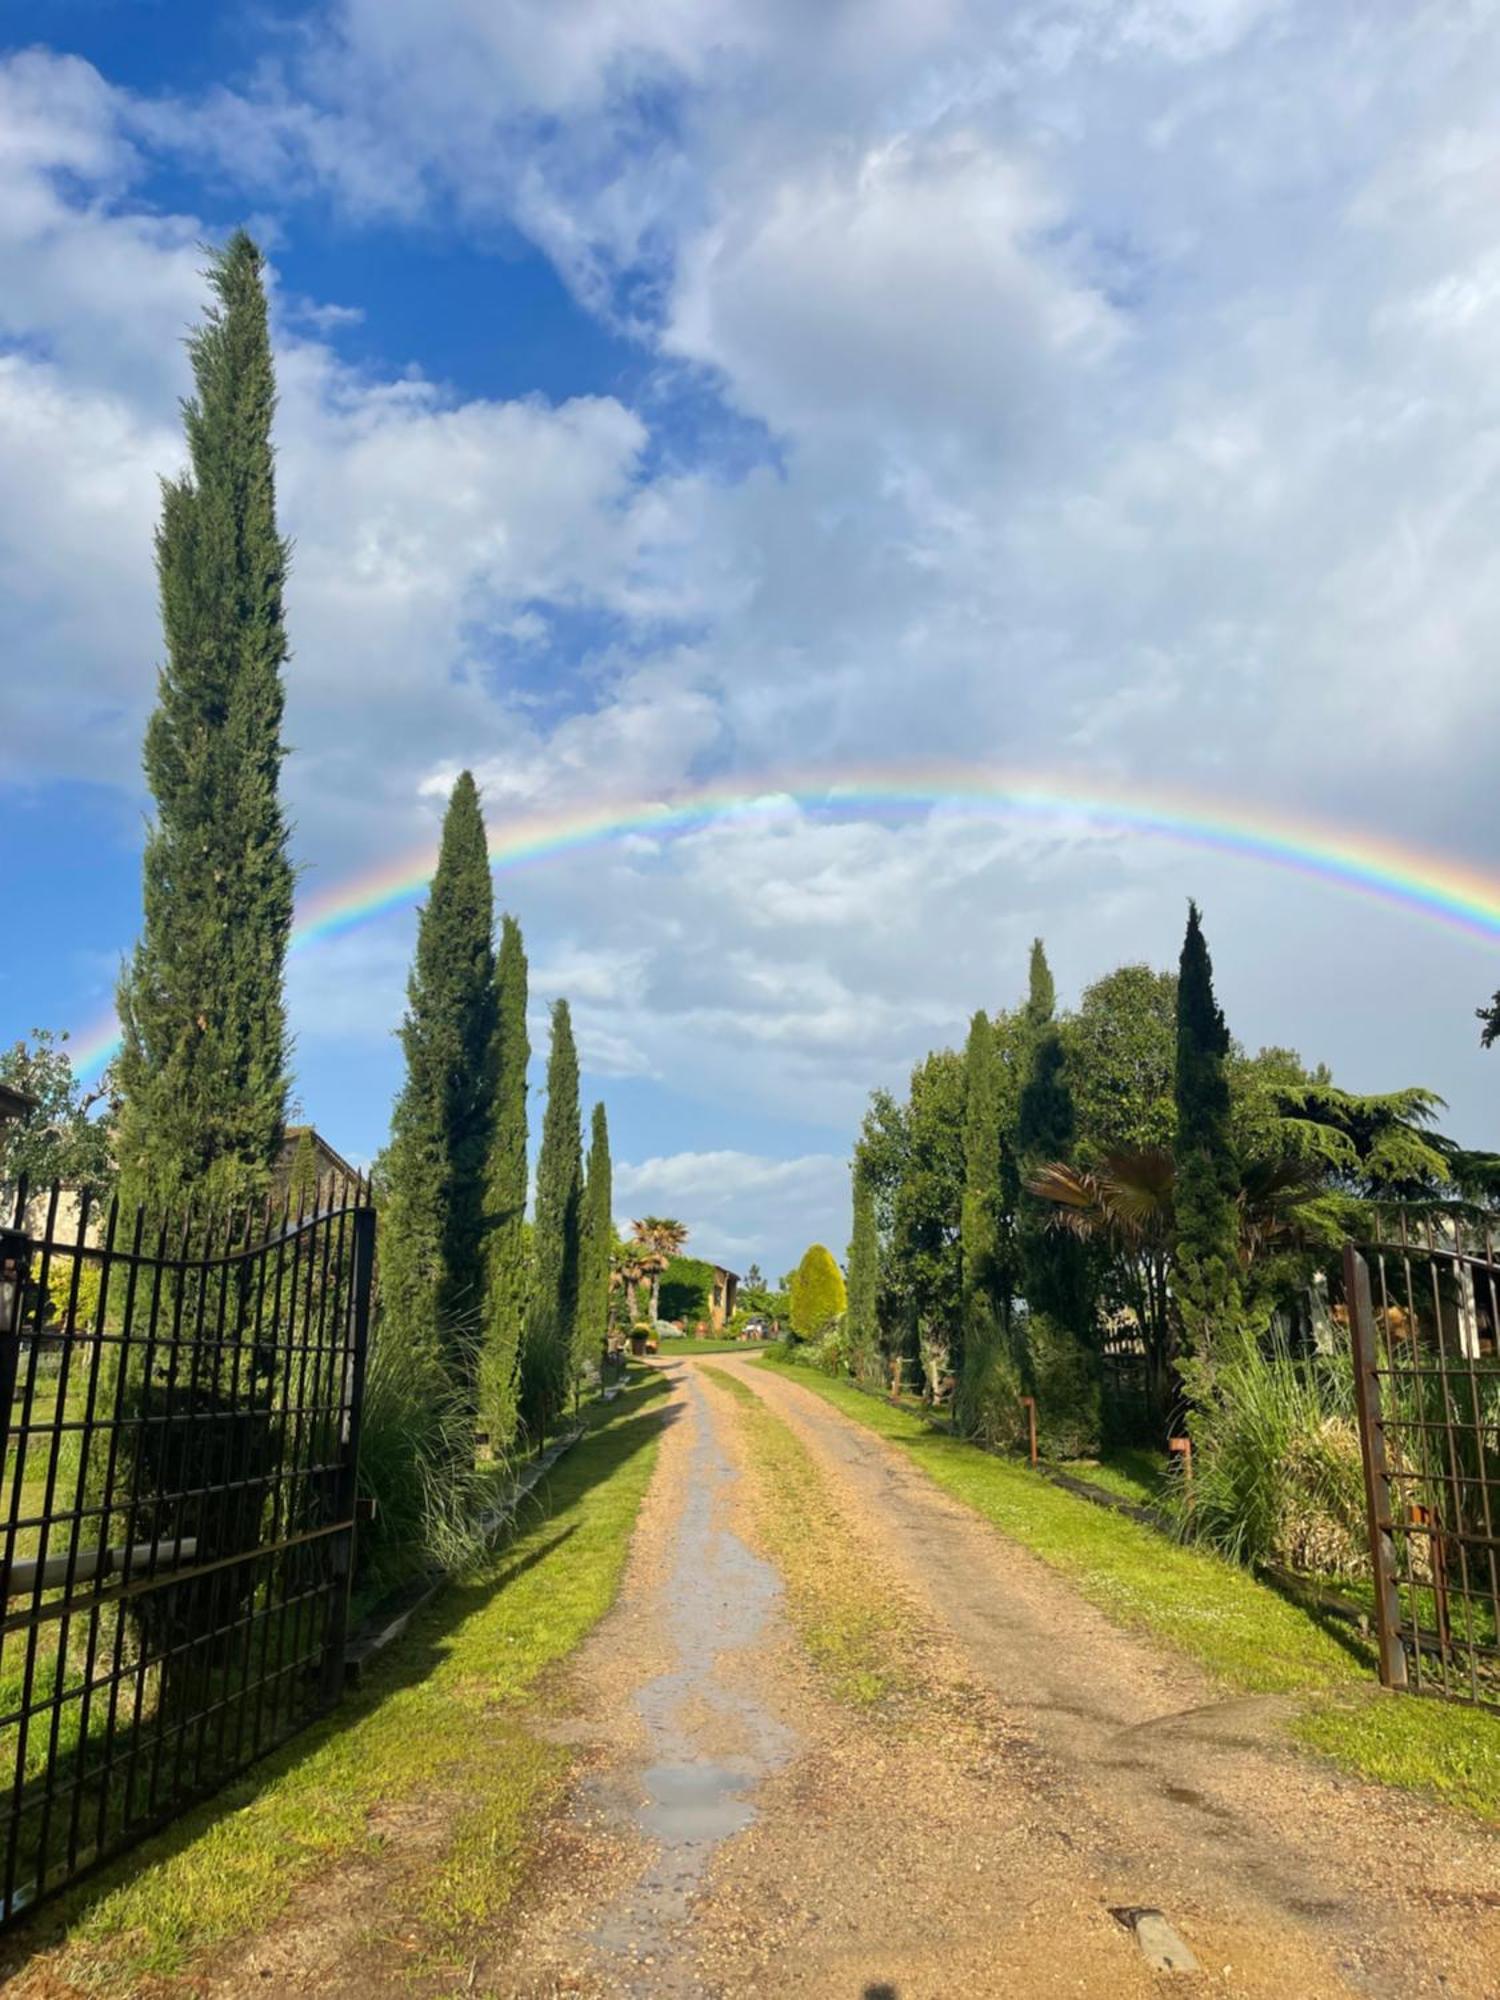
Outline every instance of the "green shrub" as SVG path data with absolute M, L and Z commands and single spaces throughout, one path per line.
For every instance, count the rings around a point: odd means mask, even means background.
M 972 1342 L 966 1350 L 954 1400 L 954 1420 L 960 1431 L 994 1448 L 1010 1450 L 1025 1441 L 1026 1427 L 1019 1400 L 1024 1392 L 1019 1362 L 1010 1338 L 998 1329 L 987 1342 Z
M 1027 1392 L 1035 1397 L 1039 1455 L 1051 1459 L 1070 1459 L 1095 1455 L 1100 1447 L 1102 1422 L 1100 1381 L 1097 1357 L 1077 1336 L 1045 1313 L 1030 1314 L 1024 1328 L 1023 1373 Z
M 790 1321 L 793 1332 L 806 1341 L 817 1339 L 844 1313 L 847 1301 L 843 1276 L 831 1253 L 820 1243 L 808 1248 L 799 1264 L 791 1285 Z
M 1187 1425 L 1194 1445 L 1192 1497 L 1182 1510 L 1187 1531 L 1240 1561 L 1270 1561 L 1294 1570 L 1335 1575 L 1360 1574 L 1366 1563 L 1363 1477 L 1350 1361 L 1344 1353 L 1293 1358 L 1280 1338 L 1265 1344 L 1245 1339 L 1220 1356 L 1193 1386 L 1198 1401 Z
M 846 1349 L 845 1324 L 842 1318 L 831 1324 L 807 1349 L 805 1357 L 813 1366 L 829 1376 L 838 1377 L 848 1372 L 848 1358 Z

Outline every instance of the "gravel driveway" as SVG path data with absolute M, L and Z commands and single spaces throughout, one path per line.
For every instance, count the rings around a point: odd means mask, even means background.
M 667 1362 L 677 1410 L 641 1522 L 624 1596 L 577 1662 L 578 1736 L 590 1773 L 552 1834 L 511 1937 L 476 1969 L 475 1990 L 504 1994 L 847 1995 L 869 2000 L 1005 1995 L 1265 1994 L 1500 1995 L 1500 1843 L 1457 1815 L 1338 1775 L 1288 1747 L 1280 1698 L 1227 1698 L 1189 1664 L 1113 1627 L 1056 1576 L 941 1491 L 892 1448 L 793 1381 L 735 1357 Z M 756 1480 L 735 1402 L 703 1377 L 718 1367 L 753 1389 L 812 1455 L 867 1581 L 921 1617 L 923 1694 L 897 1721 L 852 1713 L 831 1699 L 788 1625 L 775 1572 L 758 1554 Z M 1154 1908 L 1197 1959 L 1197 1972 L 1157 1971 L 1121 1912 Z

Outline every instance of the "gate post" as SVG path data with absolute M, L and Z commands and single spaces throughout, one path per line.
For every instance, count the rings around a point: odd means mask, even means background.
M 352 1214 L 352 1264 L 347 1339 L 344 1363 L 341 1456 L 334 1507 L 335 1519 L 347 1525 L 334 1542 L 336 1592 L 327 1635 L 322 1685 L 323 1699 L 332 1706 L 344 1688 L 349 1605 L 357 1531 L 358 1463 L 376 1232 L 376 1211 L 368 1205 L 355 1208 Z
M 1343 1255 L 1343 1277 L 1352 1343 L 1355 1394 L 1361 1444 L 1381 1683 L 1389 1689 L 1407 1688 L 1407 1662 L 1400 1629 L 1401 1619 L 1395 1550 L 1392 1538 L 1393 1513 L 1380 1390 L 1374 1311 L 1367 1262 L 1352 1242 L 1346 1242 Z

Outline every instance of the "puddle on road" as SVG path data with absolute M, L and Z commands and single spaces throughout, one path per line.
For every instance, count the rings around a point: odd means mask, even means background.
M 690 1369 L 681 1374 L 693 1432 L 686 1501 L 676 1529 L 673 1565 L 667 1589 L 666 1627 L 676 1664 L 636 1692 L 635 1705 L 645 1727 L 649 1761 L 639 1774 L 640 1797 L 628 1817 L 656 1850 L 649 1865 L 593 1932 L 591 1942 L 603 1953 L 635 1963 L 644 1993 L 671 1991 L 678 1981 L 661 1955 L 719 1845 L 754 1821 L 756 1788 L 791 1754 L 793 1736 L 744 1686 L 735 1658 L 758 1642 L 781 1586 L 775 1571 L 723 1525 L 723 1504 L 733 1480 L 733 1467 L 719 1443 L 705 1390 Z

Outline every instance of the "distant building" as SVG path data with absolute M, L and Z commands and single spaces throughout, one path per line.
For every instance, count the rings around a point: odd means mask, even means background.
M 27 1093 L 19 1091 L 4 1083 L 0 1083 L 0 1123 L 20 1118 L 36 1108 L 36 1100 Z
M 292 1184 L 299 1171 L 305 1171 L 309 1159 L 321 1207 L 341 1206 L 362 1178 L 358 1170 L 333 1148 L 311 1124 L 286 1126 L 282 1148 L 273 1175 L 273 1187 L 278 1200 L 296 1192 Z
M 739 1275 L 716 1265 L 711 1268 L 713 1273 L 710 1297 L 710 1317 L 715 1331 L 721 1331 L 736 1311 Z

